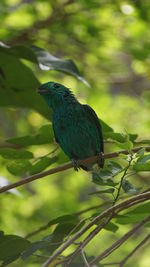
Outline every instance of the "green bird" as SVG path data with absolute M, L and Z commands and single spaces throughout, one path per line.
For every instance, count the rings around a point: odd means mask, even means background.
M 72 161 L 75 171 L 80 167 L 87 171 L 91 170 L 92 166 L 90 164 L 86 164 L 78 166 L 77 164 L 77 160 L 99 155 L 98 163 L 100 167 L 104 167 L 104 159 L 103 155 L 104 151 L 104 147 L 102 131 L 100 123 L 98 118 L 94 110 L 90 106 L 83 104 L 79 103 L 73 94 L 68 88 L 61 84 L 54 82 L 48 82 L 41 85 L 38 89 L 38 93 L 40 93 L 46 102 L 49 108 L 51 108 L 53 113 L 52 118 L 52 122 L 55 138 L 57 143 L 58 143 L 65 153 Z

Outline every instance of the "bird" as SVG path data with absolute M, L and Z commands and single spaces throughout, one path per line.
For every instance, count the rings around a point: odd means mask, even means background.
M 80 168 L 86 171 L 91 171 L 93 164 L 85 164 L 78 166 L 77 161 L 83 159 L 94 156 L 98 155 L 98 164 L 101 169 L 104 165 L 104 146 L 102 130 L 100 122 L 94 110 L 90 106 L 85 104 L 81 104 L 76 98 L 70 89 L 65 86 L 61 84 L 56 82 L 51 81 L 46 83 L 42 84 L 38 87 L 38 92 L 44 99 L 48 107 L 52 109 L 52 123 L 54 134 L 55 140 L 60 146 L 64 152 L 70 159 L 76 171 Z

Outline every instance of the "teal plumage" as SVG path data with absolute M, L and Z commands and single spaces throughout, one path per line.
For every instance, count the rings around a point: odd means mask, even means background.
M 62 85 L 57 83 L 51 82 L 43 84 L 38 88 L 38 92 L 44 97 L 44 99 L 53 112 L 52 121 L 54 132 L 55 138 L 63 150 L 74 163 L 75 164 L 76 160 L 81 159 L 87 158 L 95 155 L 99 155 L 104 152 L 103 139 L 101 127 L 99 120 L 94 110 L 90 106 L 81 104 L 78 101 L 69 89 Z M 89 170 L 91 166 L 81 166 L 84 170 Z M 99 164 L 103 168 L 104 161 L 102 157 Z M 74 167 L 77 169 L 77 166 Z

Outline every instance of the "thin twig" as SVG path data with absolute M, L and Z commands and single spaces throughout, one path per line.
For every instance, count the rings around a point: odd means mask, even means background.
M 137 251 L 138 250 L 144 245 L 145 245 L 145 244 L 149 239 L 150 241 L 150 234 L 148 234 L 134 249 L 120 262 L 119 267 L 123 267 L 128 260 L 129 258 L 133 256 L 133 253 L 134 255 Z
M 12 184 L 10 184 L 0 188 L 0 193 L 6 192 L 7 191 L 13 188 L 15 188 L 31 182 L 38 179 L 45 177 L 49 175 L 51 175 L 55 173 L 61 172 L 66 170 L 69 169 L 73 168 L 73 166 L 71 162 L 65 164 L 51 169 L 28 177 L 24 179 L 19 181 Z M 121 150 L 121 151 L 105 154 L 104 158 L 107 159 L 117 157 L 121 154 L 128 154 L 130 153 L 126 150 Z M 99 156 L 95 156 L 86 159 L 80 160 L 77 161 L 78 165 L 81 165 L 87 163 L 94 163 L 98 161 Z M 136 153 L 138 151 L 143 148 L 145 148 L 145 149 L 147 152 L 150 151 L 150 146 L 146 146 L 146 147 L 140 147 L 132 149 L 132 152 Z
M 115 242 L 102 253 L 95 258 L 95 259 L 90 262 L 91 266 L 92 266 L 98 263 L 102 260 L 107 257 L 114 251 L 119 247 L 138 230 L 142 227 L 149 221 L 150 221 L 150 215 L 145 218 L 139 223 L 126 233 L 125 235 Z
M 127 174 L 127 172 L 131 165 L 132 161 L 133 157 L 132 159 L 132 153 L 131 156 L 127 166 L 126 165 L 125 170 L 122 176 L 120 181 L 119 188 L 117 188 L 118 192 L 117 190 L 117 194 L 113 202 L 113 204 L 114 206 L 117 201 L 119 197 L 120 193 L 123 183 L 124 179 Z
M 86 267 L 90 267 L 89 263 L 88 263 L 84 250 L 82 248 L 81 253 L 82 257 Z
M 92 220 L 88 223 L 73 236 L 69 239 L 53 253 L 50 257 L 43 265 L 43 267 L 48 267 L 51 262 L 72 244 L 75 243 L 73 242 L 79 238 L 94 225 L 98 223 L 101 219 L 107 216 L 112 213 L 118 213 L 124 209 L 128 209 L 127 208 L 145 201 L 149 199 L 150 199 L 150 192 L 146 192 L 146 193 L 139 194 L 128 199 L 124 201 L 109 208 L 98 215 Z

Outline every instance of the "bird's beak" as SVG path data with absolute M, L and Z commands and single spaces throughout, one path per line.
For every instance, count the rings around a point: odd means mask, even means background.
M 47 92 L 47 90 L 43 88 L 39 87 L 37 91 L 38 91 L 39 94 L 46 94 Z

